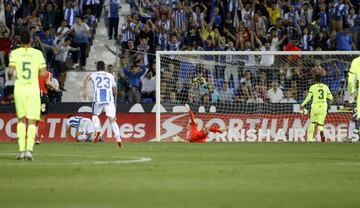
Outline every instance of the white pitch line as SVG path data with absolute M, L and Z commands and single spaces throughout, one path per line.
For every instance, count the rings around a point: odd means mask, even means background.
M 127 158 L 127 160 L 99 161 L 82 161 L 68 162 L 70 163 L 64 162 L 40 162 L 36 160 L 33 162 L 26 162 L 18 161 L 20 162 L 2 163 L 0 161 L 0 165 L 21 165 L 25 164 L 34 165 L 57 165 L 62 164 L 69 165 L 67 164 L 74 165 L 81 165 L 92 164 L 96 165 L 117 164 L 123 164 L 136 163 L 147 162 L 152 161 L 152 158 L 148 157 L 135 157 L 127 156 L 129 157 L 124 157 L 122 158 Z M 66 154 L 38 154 L 38 156 L 42 156 L 67 157 L 84 157 L 89 158 L 98 157 L 96 156 L 86 155 Z M 13 154 L 14 158 L 16 154 L 12 153 L 0 153 L 0 155 L 4 155 L 8 156 L 8 155 L 12 156 Z M 118 157 L 108 157 L 111 158 L 120 158 Z

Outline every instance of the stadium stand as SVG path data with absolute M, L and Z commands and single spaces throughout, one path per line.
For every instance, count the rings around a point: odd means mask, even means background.
M 311 1 L 299 0 L 279 1 L 213 0 L 209 1 L 189 0 L 127 0 L 130 7 L 130 14 L 120 20 L 118 37 L 122 50 L 118 76 L 119 96 L 118 102 L 128 102 L 129 89 L 133 92 L 134 88 L 129 87 L 128 78 L 122 71 L 137 65 L 152 70 L 155 77 L 154 54 L 156 50 L 168 50 L 172 51 L 185 50 L 236 50 L 240 51 L 255 50 L 286 50 L 293 51 L 301 50 L 305 51 L 318 50 L 357 50 L 359 46 L 358 35 L 360 18 L 358 0 L 337 0 Z M 44 45 L 55 45 L 67 35 L 61 27 L 61 20 L 65 19 L 67 28 L 74 24 L 76 15 L 80 15 L 83 22 L 87 24 L 91 31 L 88 37 L 72 37 L 72 46 L 81 48 L 80 53 L 72 53 L 71 58 L 67 59 L 68 66 L 73 67 L 72 63 L 80 62 L 79 70 L 84 70 L 86 60 L 80 58 L 87 55 L 93 40 L 95 32 L 104 35 L 103 26 L 100 31 L 95 30 L 104 2 L 77 1 L 7 0 L 0 0 L 0 44 L 1 56 L 6 65 L 10 50 L 18 46 L 17 32 L 24 27 L 33 31 L 34 46 L 43 49 L 50 67 L 56 78 L 58 73 L 51 63 L 54 56 L 54 52 L 44 47 Z M 199 71 L 203 71 L 206 83 L 214 84 L 221 96 L 222 82 L 225 81 L 236 97 L 242 94 L 241 84 L 247 71 L 252 72 L 251 81 L 252 85 L 247 86 L 249 92 L 260 91 L 264 102 L 271 102 L 267 92 L 271 90 L 273 81 L 278 81 L 285 95 L 299 102 L 303 97 L 302 91 L 308 88 L 300 81 L 296 81 L 298 77 L 311 77 L 311 66 L 301 67 L 301 59 L 297 70 L 292 68 L 290 74 L 284 70 L 280 72 L 279 76 L 270 76 L 262 73 L 262 69 L 271 66 L 273 62 L 261 59 L 255 61 L 257 67 L 241 67 L 236 77 L 233 73 L 229 76 L 223 73 L 224 69 L 215 70 L 215 74 L 191 63 L 183 62 L 174 64 L 175 71 L 166 73 L 161 76 L 170 76 L 177 73 L 182 80 L 193 80 Z M 324 78 L 325 82 L 331 82 L 330 88 L 336 90 L 342 87 L 346 68 L 336 63 L 329 63 L 320 65 L 328 72 Z M 219 57 L 216 61 L 230 63 L 234 61 L 225 57 Z M 153 100 L 143 97 L 135 101 L 151 102 Z M 187 85 L 182 84 L 186 91 L 190 90 L 191 83 Z M 265 84 L 266 89 L 257 89 L 260 83 Z M 4 79 L 0 88 L 6 88 Z M 109 49 L 116 47 L 113 41 Z M 141 94 L 141 85 L 136 88 Z M 204 58 L 210 60 L 215 58 L 210 56 Z M 4 74 L 4 65 L 0 73 Z M 7 89 L 0 94 L 6 94 Z M 214 85 L 207 88 L 214 89 Z M 215 95 L 209 99 L 216 99 Z M 111 35 L 108 39 L 115 38 Z M 240 97 L 237 101 L 244 100 Z

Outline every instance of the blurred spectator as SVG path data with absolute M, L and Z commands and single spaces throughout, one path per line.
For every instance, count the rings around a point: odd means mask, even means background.
M 348 30 L 348 28 L 344 27 L 341 32 L 337 32 L 336 35 L 336 49 L 342 51 L 351 51 L 353 47 L 353 43 L 352 38 Z
M 7 100 L 13 101 L 14 89 L 14 85 L 16 77 L 16 74 L 14 74 L 11 78 L 11 80 L 8 74 L 9 68 L 10 67 L 6 67 L 5 70 L 5 84 L 4 97 L 10 98 Z
M 85 70 L 87 54 L 86 55 L 87 46 L 88 48 L 89 39 L 91 36 L 90 27 L 89 29 L 88 25 L 83 22 L 80 16 L 76 16 L 76 23 L 72 25 L 70 29 L 67 33 L 68 34 L 73 32 L 74 33 L 73 38 L 74 47 L 79 47 L 80 49 L 80 54 L 76 53 L 73 53 L 73 62 L 76 63 L 78 62 L 78 56 L 80 56 L 80 60 L 79 69 L 81 70 Z
M 219 100 L 222 103 L 227 103 L 232 102 L 234 101 L 234 97 L 235 97 L 233 92 L 231 88 L 229 88 L 228 84 L 230 83 L 224 82 L 222 89 L 220 93 Z
M 238 102 L 246 103 L 248 99 L 252 98 L 251 97 L 251 93 L 250 88 L 247 84 L 246 82 L 242 82 L 240 87 L 239 88 L 237 92 L 237 95 L 235 99 Z
M 236 62 L 236 56 L 232 55 L 226 55 L 226 61 L 227 65 L 225 69 L 224 74 L 225 82 L 229 82 L 231 76 L 233 77 L 234 85 L 235 88 L 237 89 L 239 86 L 239 79 L 238 68 Z M 236 51 L 234 45 L 235 44 L 231 41 L 228 42 L 228 47 L 226 51 Z
M 61 103 L 62 97 L 62 93 L 61 91 L 57 91 L 51 88 L 50 89 L 49 87 L 48 92 L 49 101 L 53 103 Z M 51 81 L 54 86 L 58 88 L 59 88 L 59 83 L 57 79 L 53 77 L 52 76 L 52 80 Z
M 5 5 L 3 1 L 4 0 L 0 0 L 0 24 L 5 25 L 6 25 L 5 16 L 5 10 L 4 5 Z
M 152 99 L 152 102 L 155 102 L 155 83 L 156 81 L 154 76 L 153 78 L 153 74 L 151 70 L 150 70 L 146 72 L 145 76 L 142 80 L 142 85 L 141 90 L 142 98 L 148 98 Z M 174 100 L 176 100 L 176 95 L 174 92 Z M 170 96 L 171 98 L 171 95 Z
M 277 81 L 273 81 L 272 84 L 272 88 L 267 91 L 267 96 L 271 103 L 278 103 L 283 99 L 284 95 L 282 90 L 278 88 L 278 83 Z
M 315 37 L 313 41 L 313 48 L 316 50 L 327 50 L 328 46 L 327 45 L 327 37 L 326 33 L 325 33 L 322 31 L 320 31 Z
M 69 1 L 63 0 L 63 14 L 64 18 L 66 21 L 67 22 L 67 26 L 71 26 L 70 27 L 75 24 L 76 18 L 80 13 L 79 8 L 79 0 L 77 0 L 74 2 L 70 0 Z
M 286 91 L 284 97 L 280 102 L 281 103 L 297 103 L 297 101 L 291 97 L 291 93 L 290 91 Z
M 128 99 L 129 103 L 137 103 L 141 102 L 140 86 L 141 82 L 140 77 L 146 72 L 146 68 L 144 67 L 140 67 L 137 62 L 137 64 L 130 67 L 130 70 L 129 67 L 124 68 L 124 73 L 127 77 L 127 80 L 129 88 L 128 95 Z
M 80 50 L 79 46 L 78 48 L 74 48 L 70 46 L 71 40 L 70 38 L 65 38 L 64 42 L 59 44 L 52 48 L 56 52 L 54 64 L 56 73 L 59 77 L 59 88 L 63 91 L 67 91 L 64 89 L 64 85 L 66 80 L 67 71 L 68 69 L 66 65 L 66 60 L 68 56 L 69 51 L 78 51 Z
M 188 89 L 185 87 L 184 86 L 182 82 L 181 81 L 177 81 L 176 84 L 176 99 L 181 103 L 185 103 L 187 99 L 188 95 Z
M 61 41 L 60 42 L 64 40 L 65 36 L 65 35 L 69 30 L 69 26 L 68 28 L 67 23 L 65 19 L 61 21 L 61 25 L 57 28 L 56 35 L 57 41 Z
M 116 39 L 118 38 L 118 33 L 119 17 L 120 3 L 121 5 L 120 0 L 105 0 L 104 5 L 104 9 L 106 16 L 107 14 L 108 22 L 108 36 L 109 40 L 113 38 Z
M 250 95 L 250 98 L 245 102 L 248 104 L 253 103 L 257 104 L 261 104 L 265 102 L 264 101 L 262 98 L 258 97 L 257 93 L 256 92 L 252 92 Z

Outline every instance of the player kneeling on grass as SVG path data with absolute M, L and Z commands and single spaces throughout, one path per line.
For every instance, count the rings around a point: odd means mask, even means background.
M 216 126 L 212 126 L 209 128 L 205 127 L 205 125 L 202 129 L 198 129 L 198 125 L 195 121 L 194 113 L 191 110 L 188 104 L 185 104 L 185 107 L 189 114 L 190 120 L 191 120 L 188 127 L 188 140 L 189 142 L 204 143 L 206 142 L 206 139 L 209 133 L 209 132 L 218 133 L 223 133 L 224 130 L 222 130 Z
M 307 138 L 309 142 L 313 142 L 313 138 L 315 127 L 316 124 L 321 137 L 321 141 L 325 143 L 324 127 L 323 129 L 325 119 L 327 114 L 328 105 L 327 103 L 327 99 L 329 100 L 333 100 L 333 97 L 327 85 L 321 83 L 322 75 L 318 74 L 316 75 L 315 76 L 315 84 L 312 85 L 309 90 L 308 94 L 306 98 L 301 105 L 301 111 L 304 111 L 304 106 L 312 99 L 310 118 L 311 123 L 310 124 L 307 135 Z
M 76 130 L 75 138 L 78 142 L 82 141 L 91 142 L 94 140 L 95 132 L 94 126 L 91 120 L 91 119 L 86 118 L 79 116 L 74 116 L 70 115 L 66 123 L 66 142 L 70 136 L 70 132 L 71 128 L 77 129 Z

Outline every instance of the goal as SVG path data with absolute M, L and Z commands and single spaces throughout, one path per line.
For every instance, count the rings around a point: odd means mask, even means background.
M 217 125 L 221 128 L 225 128 L 228 130 L 221 134 L 209 134 L 207 142 L 272 142 L 283 141 L 306 142 L 306 131 L 309 125 L 309 115 L 300 114 L 300 105 L 306 96 L 310 85 L 314 82 L 314 74 L 323 74 L 323 83 L 328 85 L 335 98 L 330 104 L 325 124 L 325 135 L 328 141 L 343 141 L 347 136 L 347 129 L 352 113 L 351 107 L 347 102 L 352 100 L 347 88 L 347 74 L 352 60 L 360 54 L 359 50 L 351 52 L 329 51 L 296 52 L 272 51 L 157 51 L 156 56 L 156 141 L 171 141 L 186 140 L 189 117 L 183 105 L 187 102 L 194 113 L 199 127 Z M 358 140 L 358 134 L 353 134 L 353 140 Z M 320 138 L 317 132 L 315 140 L 319 142 Z M 306 109 L 310 110 L 311 106 L 307 105 Z

